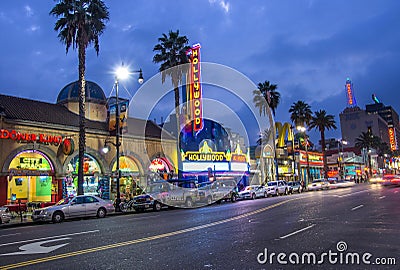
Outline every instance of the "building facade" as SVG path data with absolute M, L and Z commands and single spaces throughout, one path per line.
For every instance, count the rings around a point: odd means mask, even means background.
M 78 145 L 79 131 L 78 98 L 78 82 L 67 85 L 61 90 L 55 104 L 10 96 L 0 95 L 0 170 L 0 205 L 17 200 L 24 202 L 55 202 L 64 197 L 76 194 L 77 190 Z M 149 120 L 129 118 L 126 113 L 123 123 L 125 132 L 121 136 L 121 148 L 119 160 L 120 168 L 120 190 L 123 195 L 134 194 L 146 185 L 154 173 L 168 173 L 173 174 L 176 170 L 176 139 Z M 115 139 L 110 133 L 109 123 L 110 119 L 109 105 L 103 91 L 96 83 L 86 81 L 86 143 L 84 165 L 84 193 L 98 195 L 106 199 L 115 199 L 117 178 L 116 167 L 116 148 L 112 146 L 107 154 L 102 151 L 105 145 L 115 144 Z

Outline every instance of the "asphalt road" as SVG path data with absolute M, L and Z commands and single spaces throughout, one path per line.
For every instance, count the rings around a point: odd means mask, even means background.
M 48 224 L 0 229 L 0 269 L 202 269 L 400 269 L 400 188 L 384 188 L 378 185 L 359 185 L 352 188 L 313 192 L 262 199 L 225 203 L 194 209 L 181 209 L 113 216 L 102 219 L 95 218 L 67 221 L 60 224 Z M 376 263 L 387 263 L 383 267 Z

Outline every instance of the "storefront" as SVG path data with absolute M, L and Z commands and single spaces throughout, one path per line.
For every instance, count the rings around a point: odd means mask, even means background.
M 18 200 L 25 202 L 29 201 L 34 202 L 51 202 L 57 194 L 57 183 L 54 179 L 54 168 L 49 158 L 43 153 L 33 150 L 27 150 L 17 154 L 12 160 L 9 166 L 8 186 L 7 195 L 8 200 L 12 202 Z
M 142 193 L 143 187 L 143 175 L 137 162 L 133 158 L 126 156 L 121 156 L 119 159 L 119 165 L 121 173 L 120 178 L 120 188 L 121 196 L 125 197 L 134 196 Z M 111 187 L 113 195 L 115 190 L 116 193 L 116 182 L 117 180 L 114 176 Z M 113 166 L 112 171 L 116 171 L 116 161 Z
M 323 161 L 323 157 L 322 153 L 308 151 L 308 164 L 307 161 L 307 155 L 306 151 L 300 150 L 299 151 L 299 158 L 300 172 L 301 178 L 304 182 L 306 186 L 307 185 L 314 179 L 322 178 L 324 177 L 323 168 L 324 166 Z M 307 173 L 307 169 L 309 166 L 310 175 L 310 179 L 308 179 Z
M 54 203 L 64 197 L 76 195 L 78 190 L 78 153 L 79 129 L 78 82 L 66 85 L 60 92 L 56 104 L 9 96 L 0 95 L 0 150 L 0 206 L 19 200 L 23 202 L 45 202 Z M 95 83 L 86 81 L 86 138 L 83 168 L 84 172 L 83 187 L 84 194 L 98 195 L 106 199 L 114 199 L 116 192 L 116 148 L 111 148 L 107 154 L 102 151 L 105 144 L 113 139 L 109 129 L 107 113 L 108 101 L 102 89 Z M 125 122 L 127 129 L 120 139 L 124 146 L 120 154 L 120 194 L 134 194 L 141 191 L 138 187 L 144 187 L 154 156 L 167 156 L 176 162 L 176 140 L 168 134 L 163 134 L 161 128 L 150 121 L 128 117 Z M 165 167 L 168 172 L 172 172 L 174 167 L 170 163 Z

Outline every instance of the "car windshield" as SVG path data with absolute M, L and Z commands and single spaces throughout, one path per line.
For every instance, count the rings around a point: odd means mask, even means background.
M 63 205 L 68 204 L 71 200 L 71 199 L 67 197 L 68 198 L 65 198 L 56 203 L 56 205 Z
M 276 186 L 277 184 L 277 182 L 268 182 L 268 186 Z

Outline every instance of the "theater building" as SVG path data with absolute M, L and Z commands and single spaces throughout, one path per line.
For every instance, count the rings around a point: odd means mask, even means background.
M 67 84 L 60 92 L 55 104 L 12 96 L 0 95 L 0 206 L 16 200 L 24 202 L 55 202 L 66 196 L 75 195 L 77 191 L 78 145 L 79 133 L 78 82 Z M 123 130 L 119 161 L 121 174 L 120 181 L 121 194 L 135 194 L 139 187 L 145 186 L 152 172 L 164 172 L 171 173 L 176 172 L 176 139 L 151 121 L 127 117 L 123 122 L 124 126 Z M 114 199 L 116 192 L 116 158 L 115 137 L 110 132 L 110 117 L 110 104 L 103 91 L 95 82 L 86 81 L 86 143 L 84 165 L 84 194 L 95 194 L 107 199 Z M 106 153 L 102 151 L 106 143 L 110 147 L 110 151 Z

